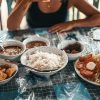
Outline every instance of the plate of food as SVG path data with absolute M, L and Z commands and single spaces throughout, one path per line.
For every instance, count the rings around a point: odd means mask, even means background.
M 21 57 L 21 55 L 25 50 L 26 49 L 25 45 L 21 42 L 16 40 L 11 39 L 7 39 L 9 40 L 6 40 L 2 42 L 0 47 L 3 47 L 1 48 L 0 49 L 0 58 L 6 59 L 13 60 L 19 57 L 20 55 Z M 3 49 L 2 50 L 2 48 L 3 48 Z
M 53 47 L 42 46 L 40 47 L 32 48 L 27 50 L 21 57 L 21 63 L 26 66 L 29 66 L 30 67 L 32 72 L 36 74 L 44 76 L 48 76 L 52 75 L 56 73 L 65 67 L 66 67 L 66 66 L 68 62 L 68 57 L 66 53 L 64 53 L 66 52 Z
M 100 54 L 90 54 L 83 56 L 78 59 L 75 63 L 74 66 L 75 70 L 79 77 L 80 77 L 84 80 L 92 84 L 100 86 Z
M 7 83 L 17 74 L 18 70 L 18 66 L 16 64 L 3 60 L 5 59 L 0 59 L 0 85 L 6 84 Z

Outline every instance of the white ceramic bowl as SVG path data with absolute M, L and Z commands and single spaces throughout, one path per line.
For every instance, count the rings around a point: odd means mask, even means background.
M 13 60 L 19 57 L 26 49 L 25 45 L 21 42 L 16 40 L 10 39 L 6 40 L 2 42 L 3 47 L 10 46 L 18 46 L 22 48 L 22 50 L 19 54 L 15 55 L 6 55 L 0 54 L 0 58 L 11 60 Z
M 17 74 L 18 70 L 18 66 L 16 64 L 10 63 L 8 61 L 8 63 L 3 60 L 0 59 L 0 64 L 3 64 L 1 65 L 6 64 L 7 64 L 11 66 L 11 67 L 15 67 L 16 68 L 16 72 L 13 74 L 14 75 L 2 81 L 0 81 L 0 85 L 6 84 L 7 83 Z
M 67 53 L 69 61 L 70 60 L 75 60 L 79 58 L 81 56 L 85 49 L 85 47 L 83 43 L 79 41 L 69 40 L 64 40 L 60 43 L 59 43 L 57 47 L 59 48 L 57 49 L 62 49 L 66 47 L 70 44 L 73 44 L 77 42 L 78 43 L 81 45 L 81 50 L 82 48 L 81 52 L 72 54 L 73 53 Z
M 28 65 L 26 64 L 27 60 L 26 62 L 27 58 L 27 56 L 34 53 L 34 52 L 38 50 L 39 51 L 45 52 L 52 53 L 59 55 L 62 55 L 64 64 L 63 65 L 63 66 L 56 70 L 48 72 L 40 72 L 33 69 L 32 71 L 31 69 L 32 72 L 39 75 L 46 76 L 46 77 L 52 75 L 56 73 L 62 69 L 67 65 L 68 61 L 68 57 L 66 53 L 65 52 L 65 51 L 60 50 L 54 47 L 40 46 L 42 47 L 32 48 L 27 50 L 21 57 L 21 63 L 24 65 Z
M 43 37 L 37 36 L 32 36 L 34 37 L 30 37 L 24 40 L 23 43 L 26 47 L 27 42 L 28 43 L 34 41 L 40 41 L 45 42 L 47 46 L 50 46 L 50 41 L 47 39 Z

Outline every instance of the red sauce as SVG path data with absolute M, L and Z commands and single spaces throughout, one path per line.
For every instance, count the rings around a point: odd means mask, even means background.
M 45 42 L 41 41 L 34 41 L 30 42 L 26 44 L 26 48 L 32 48 L 40 46 L 46 46 L 47 44 Z

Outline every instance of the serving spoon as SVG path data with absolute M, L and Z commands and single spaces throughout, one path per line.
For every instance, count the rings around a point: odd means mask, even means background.
M 26 65 L 20 64 L 22 63 L 17 63 L 17 65 L 20 65 L 32 70 L 34 70 L 40 72 L 50 72 L 55 71 L 59 68 L 48 70 L 43 70 L 43 71 L 30 67 Z
M 0 49 L 2 49 L 2 51 L 5 51 L 5 48 L 4 48 L 2 43 L 0 43 Z
M 56 69 L 48 70 L 44 70 L 42 71 L 31 67 L 24 65 L 25 67 L 31 69 L 31 70 L 35 70 L 39 72 L 50 72 L 58 70 Z

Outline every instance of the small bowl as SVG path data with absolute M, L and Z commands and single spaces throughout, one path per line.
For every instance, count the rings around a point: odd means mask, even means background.
M 66 66 L 68 62 L 68 57 L 66 53 L 65 52 L 65 51 L 60 50 L 54 47 L 40 46 L 42 47 L 33 48 L 29 49 L 22 55 L 20 61 L 21 59 L 21 63 L 24 65 L 27 65 L 27 56 L 34 53 L 35 51 L 39 51 L 51 53 L 59 55 L 62 55 L 64 64 L 62 65 L 63 66 L 53 71 L 44 72 L 35 70 L 36 69 L 29 69 L 29 70 L 38 75 L 49 77 L 51 75 L 55 74 L 56 73 L 65 67 L 66 67 Z
M 57 47 L 59 48 L 57 49 L 63 49 L 69 45 L 71 44 L 78 43 L 80 44 L 81 48 L 81 52 L 75 53 L 67 53 L 69 61 L 70 60 L 75 60 L 81 56 L 85 49 L 85 47 L 83 43 L 79 41 L 69 40 L 64 40 L 60 43 L 59 43 Z
M 15 67 L 16 68 L 16 72 L 10 77 L 4 80 L 0 81 L 0 85 L 3 85 L 7 83 L 17 74 L 18 70 L 18 66 L 16 64 L 8 62 L 5 61 L 0 59 L 0 63 L 1 65 L 6 64 L 10 65 L 11 67 Z
M 0 58 L 11 60 L 13 60 L 19 57 L 26 49 L 25 45 L 21 42 L 16 40 L 10 39 L 7 40 L 3 42 L 2 43 L 3 47 L 12 46 L 17 46 L 21 47 L 22 51 L 21 49 L 21 52 L 15 55 L 8 55 L 0 54 Z
M 26 46 L 28 43 L 38 41 L 46 43 L 46 46 L 50 46 L 50 41 L 47 39 L 43 37 L 38 36 L 34 36 L 29 38 L 28 38 L 23 41 L 23 44 Z M 25 47 L 28 49 L 31 49 L 29 48 Z M 34 48 L 33 46 L 32 48 Z

